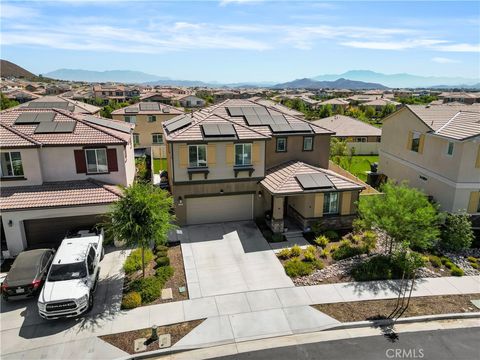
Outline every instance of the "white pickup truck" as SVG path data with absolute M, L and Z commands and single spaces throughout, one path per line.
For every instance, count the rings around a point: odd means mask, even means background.
M 104 232 L 97 233 L 86 230 L 82 230 L 72 236 L 66 237 L 62 242 L 55 255 L 42 290 L 38 299 L 38 307 L 40 316 L 46 319 L 54 319 L 77 316 L 93 308 L 93 295 L 96 288 L 100 269 L 100 262 L 103 258 L 104 253 L 103 244 Z

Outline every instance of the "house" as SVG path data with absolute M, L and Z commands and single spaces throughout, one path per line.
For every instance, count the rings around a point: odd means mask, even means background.
M 385 98 L 381 98 L 377 99 L 365 102 L 362 105 L 366 107 L 368 107 L 368 106 L 372 107 L 377 111 L 382 111 L 383 108 L 388 105 L 393 105 L 397 108 L 399 108 L 402 104 L 398 102 Z
M 376 127 L 359 120 L 352 117 L 341 115 L 336 115 L 313 121 L 311 122 L 335 133 L 333 136 L 345 141 L 349 150 L 353 147 L 356 155 L 377 155 L 381 139 L 382 130 Z
M 93 85 L 93 97 L 106 100 L 114 100 L 122 102 L 127 101 L 133 98 L 140 96 L 140 91 L 137 87 L 121 85 L 109 84 L 103 84 L 99 85 Z
M 59 109 L 41 109 L 15 108 L 0 112 L 0 136 L 2 147 L 0 153 L 0 172 L 2 187 L 0 198 L 2 250 L 14 256 L 26 248 L 46 247 L 56 247 L 68 231 L 97 224 L 110 205 L 122 195 L 117 185 L 127 186 L 133 183 L 135 172 L 132 138 L 132 125 L 129 124 L 82 114 L 75 114 Z
M 444 211 L 453 212 L 464 210 L 471 214 L 480 228 L 480 106 L 476 105 L 459 106 L 447 105 L 426 106 L 420 105 L 409 105 L 402 108 L 385 119 L 382 131 L 382 139 L 380 148 L 379 171 L 390 178 L 398 181 L 407 180 L 411 186 L 422 189 L 438 203 Z
M 454 102 L 469 105 L 477 103 L 480 103 L 480 93 L 476 92 L 449 92 L 445 93 L 440 93 L 439 98 L 443 100 L 443 103 L 450 103 Z
M 181 94 L 179 95 L 174 97 L 174 101 L 179 103 L 181 107 L 187 108 L 204 107 L 206 102 L 205 101 L 205 100 L 194 95 L 190 94 L 186 95 Z
M 56 108 L 66 110 L 74 113 L 95 115 L 99 114 L 101 108 L 93 105 L 61 96 L 57 95 L 58 96 L 49 96 L 39 97 L 20 106 L 23 108 L 35 109 Z
M 337 109 L 342 108 L 345 110 L 349 105 L 349 101 L 339 98 L 332 98 L 334 99 L 329 99 L 318 103 L 318 106 L 331 105 L 333 110 L 339 110 Z
M 181 115 L 163 123 L 167 150 L 167 161 L 170 187 L 173 195 L 177 219 L 181 225 L 265 218 L 274 232 L 282 232 L 293 224 L 300 230 L 308 229 L 315 221 L 328 228 L 338 229 L 351 227 L 356 211 L 355 204 L 363 185 L 329 170 L 330 131 L 272 107 L 261 105 L 253 101 L 234 99 L 188 114 Z
M 166 158 L 166 150 L 164 141 L 163 128 L 161 124 L 166 121 L 184 113 L 183 111 L 172 106 L 154 102 L 141 102 L 113 111 L 112 118 L 116 120 L 123 121 L 129 123 L 135 124 L 135 130 L 133 136 L 135 149 L 147 149 L 153 158 Z
M 45 94 L 48 95 L 57 95 L 70 91 L 70 86 L 67 84 L 57 83 L 59 84 L 48 85 L 45 89 Z
M 41 96 L 26 90 L 18 89 L 14 90 L 12 90 L 5 92 L 4 93 L 4 94 L 8 99 L 16 101 L 20 103 L 23 103 L 31 101 L 40 98 Z

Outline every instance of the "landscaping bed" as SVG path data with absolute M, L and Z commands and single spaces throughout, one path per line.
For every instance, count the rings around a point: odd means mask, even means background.
M 150 327 L 146 329 L 143 329 L 101 336 L 99 338 L 116 347 L 130 354 L 136 354 L 134 347 L 134 340 L 141 338 L 145 338 L 149 339 L 152 331 Z M 169 334 L 171 335 L 171 344 L 172 346 L 204 321 L 204 319 L 196 320 L 158 327 L 157 332 L 158 335 Z M 153 351 L 159 349 L 158 341 L 155 341 L 148 344 L 145 351 Z
M 341 322 L 346 322 L 385 319 L 395 308 L 398 299 L 388 299 L 386 300 L 375 300 L 354 302 L 311 305 L 316 309 L 336 319 Z M 470 294 L 466 295 L 431 296 L 411 298 L 409 306 L 402 316 L 402 318 L 407 317 L 455 313 L 479 312 L 480 310 L 473 305 L 470 300 L 480 299 L 480 294 Z

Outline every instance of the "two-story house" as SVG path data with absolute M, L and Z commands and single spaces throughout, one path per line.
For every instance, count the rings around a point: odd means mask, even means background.
M 109 84 L 102 84 L 98 85 L 94 85 L 92 91 L 93 89 L 93 96 L 98 99 L 122 101 L 126 101 L 136 97 L 140 97 L 140 91 L 137 87 L 121 85 Z
M 183 110 L 177 108 L 169 105 L 155 102 L 140 102 L 127 107 L 116 110 L 112 112 L 112 118 L 116 120 L 123 121 L 130 123 L 135 124 L 135 130 L 133 136 L 135 149 L 149 149 L 153 158 L 166 158 L 166 151 L 162 123 L 179 115 L 184 114 Z
M 2 251 L 8 250 L 10 255 L 15 255 L 26 248 L 31 248 L 58 245 L 68 231 L 92 226 L 99 222 L 101 215 L 107 211 L 107 207 L 121 196 L 120 190 L 117 185 L 129 186 L 133 181 L 135 174 L 131 124 L 82 114 L 75 114 L 59 109 L 39 109 L 17 108 L 0 112 L 0 169 L 1 191 L 0 198 Z
M 40 97 L 21 105 L 22 108 L 37 109 L 43 109 L 54 108 L 66 110 L 74 113 L 95 115 L 99 114 L 101 108 L 97 106 L 57 95 L 51 95 Z
M 384 120 L 380 150 L 379 171 L 391 178 L 398 181 L 407 180 L 411 186 L 422 189 L 438 203 L 444 211 L 453 212 L 465 210 L 474 216 L 473 220 L 480 218 L 480 106 L 472 105 L 463 106 L 445 105 L 430 106 L 416 105 L 408 105 L 394 113 Z
M 313 222 L 322 221 L 328 228 L 349 228 L 356 213 L 356 201 L 363 186 L 328 169 L 330 138 L 332 132 L 274 108 L 261 105 L 251 100 L 227 100 L 194 113 L 181 115 L 163 123 L 167 149 L 169 181 L 174 198 L 176 215 L 180 225 L 255 219 L 264 217 L 275 232 L 282 232 L 290 220 L 302 228 L 308 228 Z

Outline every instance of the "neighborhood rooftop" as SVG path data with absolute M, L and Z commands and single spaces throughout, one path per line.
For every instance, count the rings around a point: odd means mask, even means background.
M 154 102 L 141 102 L 116 110 L 111 113 L 114 114 L 133 115 L 131 116 L 145 114 L 151 115 L 166 114 L 176 115 L 177 114 L 183 114 L 183 111 L 175 107 L 168 105 L 160 103 Z
M 328 117 L 321 119 L 312 121 L 312 123 L 335 132 L 335 136 L 340 137 L 365 136 L 381 136 L 381 129 L 351 117 L 343 115 L 336 115 Z

